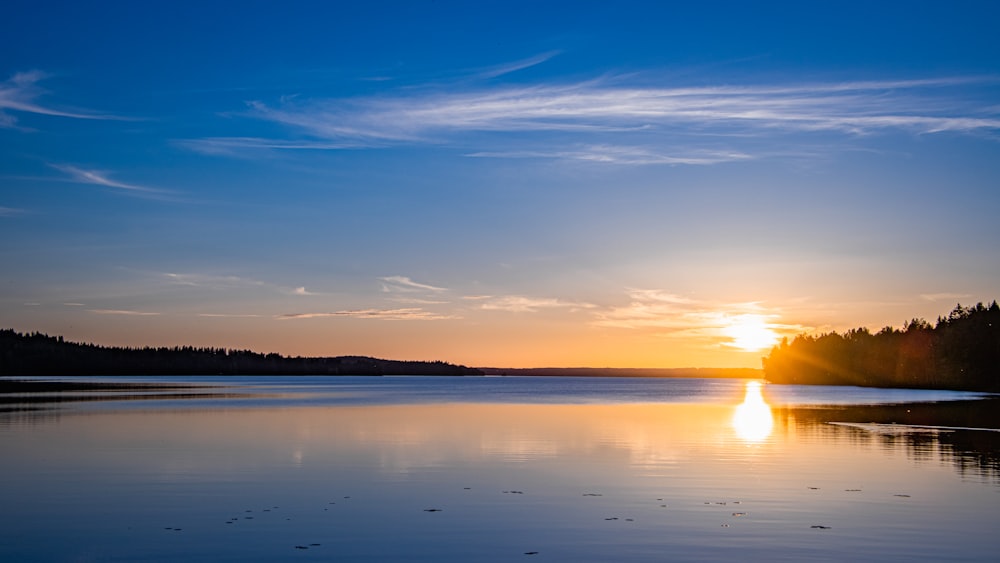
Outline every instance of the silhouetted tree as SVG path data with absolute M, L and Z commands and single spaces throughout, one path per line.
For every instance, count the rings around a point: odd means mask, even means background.
M 874 335 L 866 328 L 852 329 L 843 335 L 833 332 L 816 336 L 800 335 L 790 342 L 786 339 L 772 349 L 763 362 L 765 377 L 772 382 L 930 388 L 940 388 L 1000 391 L 1000 307 L 995 300 L 988 307 L 980 303 L 972 307 L 957 306 L 947 317 L 939 317 L 935 326 L 922 319 L 913 319 L 905 324 L 902 331 L 887 326 Z

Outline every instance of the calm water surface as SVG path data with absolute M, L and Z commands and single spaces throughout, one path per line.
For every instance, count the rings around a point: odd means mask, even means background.
M 995 398 L 951 392 L 766 385 L 739 380 L 523 378 L 133 378 L 129 382 L 185 384 L 183 388 L 66 389 L 0 395 L 0 561 L 538 561 L 688 561 L 749 560 L 990 561 L 1000 556 L 1000 436 Z

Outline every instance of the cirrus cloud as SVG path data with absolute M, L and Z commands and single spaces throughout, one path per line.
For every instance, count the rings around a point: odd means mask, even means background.
M 152 312 L 118 309 L 88 309 L 88 312 L 101 315 L 110 315 L 133 316 L 158 316 L 161 314 L 157 312 Z
M 832 130 L 857 134 L 896 127 L 920 132 L 963 131 L 1000 128 L 1000 119 L 976 103 L 949 97 L 948 88 L 973 82 L 996 82 L 992 77 L 980 78 L 853 82 L 761 86 L 671 87 L 622 86 L 593 81 L 572 84 L 510 87 L 467 92 L 432 92 L 372 98 L 299 100 L 292 97 L 275 106 L 253 101 L 250 106 L 253 117 L 287 125 L 317 138 L 392 141 L 432 140 L 450 132 L 570 131 L 583 132 L 674 130 L 693 126 L 713 130 L 763 133 L 785 130 Z
M 538 298 L 515 295 L 508 296 L 488 297 L 477 296 L 473 298 L 484 301 L 479 305 L 480 309 L 512 312 L 517 313 L 533 313 L 545 309 L 567 309 L 574 311 L 581 309 L 594 308 L 593 304 L 565 301 L 553 298 Z
M 279 320 L 292 320 L 318 318 L 354 318 L 388 320 L 444 320 L 458 318 L 451 315 L 445 315 L 431 312 L 418 308 L 399 308 L 397 309 L 366 309 L 344 310 L 332 312 L 311 312 L 305 313 L 283 314 L 275 317 Z
M 333 150 L 389 147 L 404 144 L 427 144 L 462 147 L 467 157 L 551 159 L 625 165 L 708 165 L 785 155 L 791 135 L 824 134 L 851 140 L 878 133 L 904 132 L 916 135 L 948 132 L 996 134 L 1000 129 L 1000 110 L 992 101 L 998 78 L 991 76 L 951 77 L 903 80 L 702 86 L 698 87 L 638 84 L 644 77 L 632 75 L 571 83 L 469 87 L 465 84 L 408 88 L 365 97 L 311 99 L 286 95 L 275 102 L 249 101 L 244 116 L 285 126 L 289 138 L 231 137 L 220 136 L 176 141 L 199 152 L 238 156 L 243 150 Z M 495 69 L 493 77 L 546 61 L 554 52 Z
M 406 293 L 419 292 L 431 292 L 435 293 L 447 291 L 447 288 L 438 287 L 413 281 L 410 277 L 396 275 L 378 278 L 381 283 L 383 292 L 389 293 L 402 292 Z
M 663 336 L 694 338 L 712 343 L 733 344 L 722 339 L 733 339 L 732 330 L 734 326 L 752 322 L 764 327 L 778 335 L 792 335 L 802 332 L 808 328 L 797 324 L 779 322 L 781 315 L 757 302 L 727 303 L 698 300 L 655 289 L 628 289 L 629 304 L 596 312 L 591 324 L 596 327 L 615 328 L 644 331 Z
M 122 117 L 81 110 L 62 109 L 53 105 L 43 104 L 39 99 L 47 92 L 37 84 L 52 75 L 38 70 L 16 73 L 7 80 L 0 83 L 0 127 L 9 128 L 17 127 L 18 118 L 7 112 L 24 113 L 79 119 L 106 120 L 122 120 Z

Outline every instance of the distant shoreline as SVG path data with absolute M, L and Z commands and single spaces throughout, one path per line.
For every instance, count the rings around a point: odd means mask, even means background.
M 488 376 L 528 376 L 551 377 L 632 377 L 663 378 L 727 378 L 760 379 L 764 378 L 763 370 L 752 368 L 658 368 L 566 367 L 524 368 L 510 368 L 480 367 L 476 368 Z
M 174 347 L 144 348 L 111 347 L 67 341 L 61 337 L 38 333 L 19 333 L 11 329 L 0 329 L 0 377 L 35 376 L 60 377 L 85 376 L 109 377 L 118 376 L 370 376 L 396 375 L 419 376 L 521 376 L 707 378 L 740 378 L 763 379 L 763 370 L 750 368 L 624 368 L 602 367 L 478 368 L 438 361 L 402 361 L 359 356 L 313 357 L 286 357 L 279 354 L 217 348 Z

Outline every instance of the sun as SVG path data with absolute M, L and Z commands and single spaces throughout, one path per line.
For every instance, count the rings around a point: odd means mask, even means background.
M 755 314 L 743 314 L 731 316 L 727 320 L 728 324 L 721 329 L 722 333 L 732 340 L 726 344 L 748 352 L 758 351 L 772 347 L 778 342 L 779 337 L 763 315 Z

